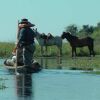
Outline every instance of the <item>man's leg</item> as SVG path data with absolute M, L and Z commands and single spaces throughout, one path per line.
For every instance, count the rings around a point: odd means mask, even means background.
M 32 66 L 33 55 L 35 50 L 35 47 L 32 43 L 31 45 L 25 46 L 23 50 L 23 59 L 24 65 L 27 69 L 28 68 Z
M 19 66 L 22 66 L 24 64 L 23 61 L 23 48 L 18 48 L 17 51 L 17 59 L 16 57 L 17 61 L 17 65 Z

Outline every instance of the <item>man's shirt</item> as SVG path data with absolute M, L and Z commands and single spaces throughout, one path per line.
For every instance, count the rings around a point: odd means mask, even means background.
M 26 27 L 24 28 L 22 28 L 19 32 L 18 41 L 19 39 L 19 44 L 22 46 L 29 45 L 33 43 L 34 43 L 35 32 L 30 28 Z

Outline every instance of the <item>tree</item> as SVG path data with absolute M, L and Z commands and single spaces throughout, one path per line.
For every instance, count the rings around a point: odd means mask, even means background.
M 92 26 L 87 25 L 83 25 L 83 27 L 81 31 L 84 32 L 86 36 L 91 35 L 93 33 L 94 29 L 94 27 Z
M 98 28 L 100 28 L 100 22 L 98 22 L 97 25 Z
M 67 26 L 65 29 L 66 32 L 71 32 L 72 35 L 76 36 L 76 35 L 78 31 L 78 29 L 76 25 L 74 24 Z

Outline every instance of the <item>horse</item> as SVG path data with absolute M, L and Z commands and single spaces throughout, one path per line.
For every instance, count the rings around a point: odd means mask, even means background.
M 41 38 L 41 35 L 43 35 L 36 30 L 38 29 L 34 30 L 35 34 L 36 34 L 36 38 L 38 42 L 41 47 L 41 54 L 43 57 L 43 47 L 45 47 L 46 51 L 46 56 L 47 54 L 47 47 L 50 46 L 56 45 L 59 50 L 59 56 L 63 55 L 62 54 L 62 38 L 59 36 L 54 36 L 56 37 L 53 36 L 52 38 L 48 39 L 45 41 L 45 39 Z
M 66 38 L 70 44 L 72 48 L 72 57 L 77 56 L 76 52 L 76 48 L 79 47 L 89 46 L 88 47 L 90 53 L 90 57 L 91 55 L 95 56 L 94 49 L 94 39 L 90 37 L 88 37 L 80 39 L 77 37 L 70 34 L 72 33 L 68 32 L 63 32 L 61 36 L 62 39 Z

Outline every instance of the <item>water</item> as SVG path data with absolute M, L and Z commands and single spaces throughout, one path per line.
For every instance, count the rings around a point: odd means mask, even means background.
M 88 74 L 84 73 L 84 71 L 74 71 L 62 69 L 44 69 L 41 72 L 30 75 L 20 75 L 18 76 L 9 74 L 3 67 L 1 67 L 0 72 L 0 78 L 4 78 L 5 80 L 1 81 L 7 86 L 7 88 L 0 90 L 0 98 L 2 98 L 2 100 L 100 100 L 100 75 Z M 58 66 L 54 67 L 56 68 Z M 54 62 L 54 59 L 53 60 Z

